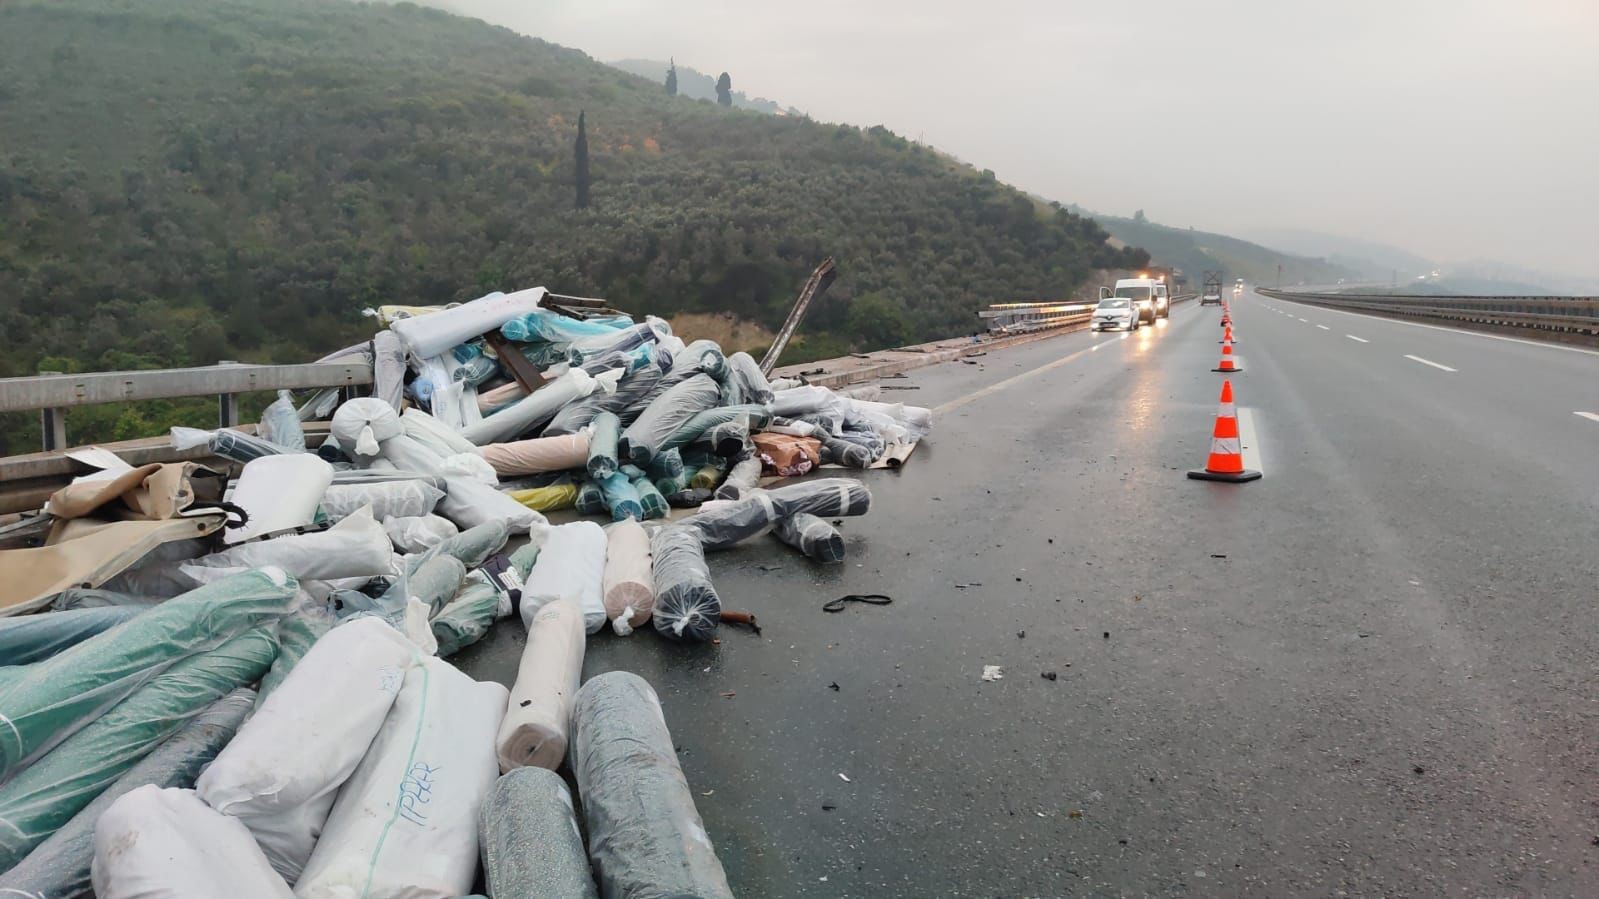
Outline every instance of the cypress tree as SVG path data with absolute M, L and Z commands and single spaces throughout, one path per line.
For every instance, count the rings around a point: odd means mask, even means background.
M 728 73 L 723 72 L 720 76 L 715 86 L 718 104 L 729 107 L 732 106 L 731 85 L 731 80 Z
M 589 206 L 590 173 L 588 147 L 586 132 L 585 113 L 580 111 L 578 130 L 575 146 L 576 192 L 576 208 L 585 209 Z
M 668 96 L 676 96 L 678 92 L 678 83 L 677 74 L 675 68 L 675 58 L 669 62 L 669 69 L 666 75 L 665 86 L 666 92 Z

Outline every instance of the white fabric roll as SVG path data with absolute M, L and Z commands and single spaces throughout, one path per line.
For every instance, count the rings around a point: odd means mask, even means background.
M 603 579 L 603 595 L 606 614 L 617 636 L 625 636 L 649 620 L 654 605 L 655 595 L 651 566 L 650 539 L 642 524 L 630 518 L 614 524 L 607 531 L 608 544 Z
M 224 543 L 231 545 L 270 532 L 308 525 L 313 521 L 319 504 L 333 477 L 333 469 L 327 462 L 312 454 L 299 453 L 265 456 L 252 460 L 244 466 L 232 493 L 231 501 L 245 510 L 249 517 L 244 527 L 223 532 Z
M 582 614 L 573 600 L 562 598 L 547 603 L 534 615 L 507 710 L 496 741 L 500 772 L 524 766 L 536 766 L 556 770 L 566 755 L 574 701 L 580 684 L 585 645 Z
M 128 792 L 108 807 L 95 824 L 91 880 L 95 896 L 104 899 L 293 899 L 294 894 L 271 866 L 243 825 L 210 809 L 192 791 L 146 785 Z
M 608 540 L 604 530 L 595 522 L 580 521 L 550 528 L 537 560 L 527 577 L 522 590 L 521 613 L 524 625 L 530 628 L 535 615 L 543 605 L 560 598 L 571 598 L 582 613 L 587 634 L 597 633 L 607 621 L 603 590 L 603 579 Z
M 514 317 L 537 309 L 546 292 L 544 288 L 538 287 L 507 294 L 495 292 L 461 305 L 426 315 L 395 321 L 390 327 L 406 345 L 409 352 L 417 358 L 429 358 L 448 351 L 458 344 L 496 329 Z

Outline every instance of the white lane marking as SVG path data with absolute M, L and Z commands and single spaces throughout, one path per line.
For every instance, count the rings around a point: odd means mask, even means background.
M 1573 414 L 1596 422 L 1599 422 L 1599 413 L 1580 411 L 1577 411 Z
M 1362 343 L 1369 343 L 1369 340 L 1349 334 L 1345 335 L 1350 339 Z
M 1330 330 L 1328 326 L 1317 324 L 1316 327 L 1323 330 Z
M 1237 416 L 1244 468 L 1265 472 L 1262 463 L 1258 437 L 1251 410 L 1247 408 L 1237 408 Z
M 1368 322 L 1374 321 L 1384 321 L 1388 323 L 1441 331 L 1453 334 L 1485 338 L 1516 343 L 1537 348 L 1566 351 L 1599 356 L 1599 350 L 1588 349 L 1551 342 L 1545 342 L 1510 336 L 1458 328 L 1407 321 L 1380 316 L 1364 314 L 1326 307 L 1318 307 L 1320 311 L 1358 317 Z
M 1299 316 L 1298 320 L 1305 323 L 1308 323 L 1308 320 L 1304 318 L 1300 317 Z
M 1404 358 L 1448 372 L 1457 372 L 1458 370 L 1454 368 L 1413 355 L 1406 354 Z
M 1032 377 L 1067 364 L 1101 346 L 1096 343 L 1093 347 L 1083 349 L 1061 358 L 980 389 L 964 396 L 954 399 L 934 408 L 935 414 L 944 414 Z

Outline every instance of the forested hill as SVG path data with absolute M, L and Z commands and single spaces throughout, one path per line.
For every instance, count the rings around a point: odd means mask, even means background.
M 473 20 L 415 6 L 284 0 L 10 0 L 0 10 L 0 376 L 51 368 L 120 368 L 217 360 L 301 361 L 370 333 L 363 306 L 467 300 L 486 291 L 541 284 L 641 311 L 723 311 L 766 323 L 776 323 L 812 266 L 826 254 L 837 256 L 842 276 L 807 327 L 833 336 L 836 347 L 942 336 L 973 328 L 973 310 L 992 300 L 1067 294 L 1097 267 L 1141 264 L 1139 252 L 1112 250 L 1092 220 L 1039 207 L 1014 189 L 958 167 L 883 130 L 824 125 L 665 96 L 660 84 L 609 68 L 582 54 Z M 574 209 L 574 143 L 579 113 L 585 111 L 593 181 L 590 208 Z

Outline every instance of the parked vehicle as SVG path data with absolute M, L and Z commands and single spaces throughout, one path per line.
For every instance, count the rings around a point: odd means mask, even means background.
M 1109 295 L 1111 289 L 1101 287 L 1101 298 L 1092 314 L 1091 323 L 1092 330 L 1101 331 L 1116 328 L 1134 331 L 1139 327 L 1141 318 L 1133 300 L 1129 298 Z

